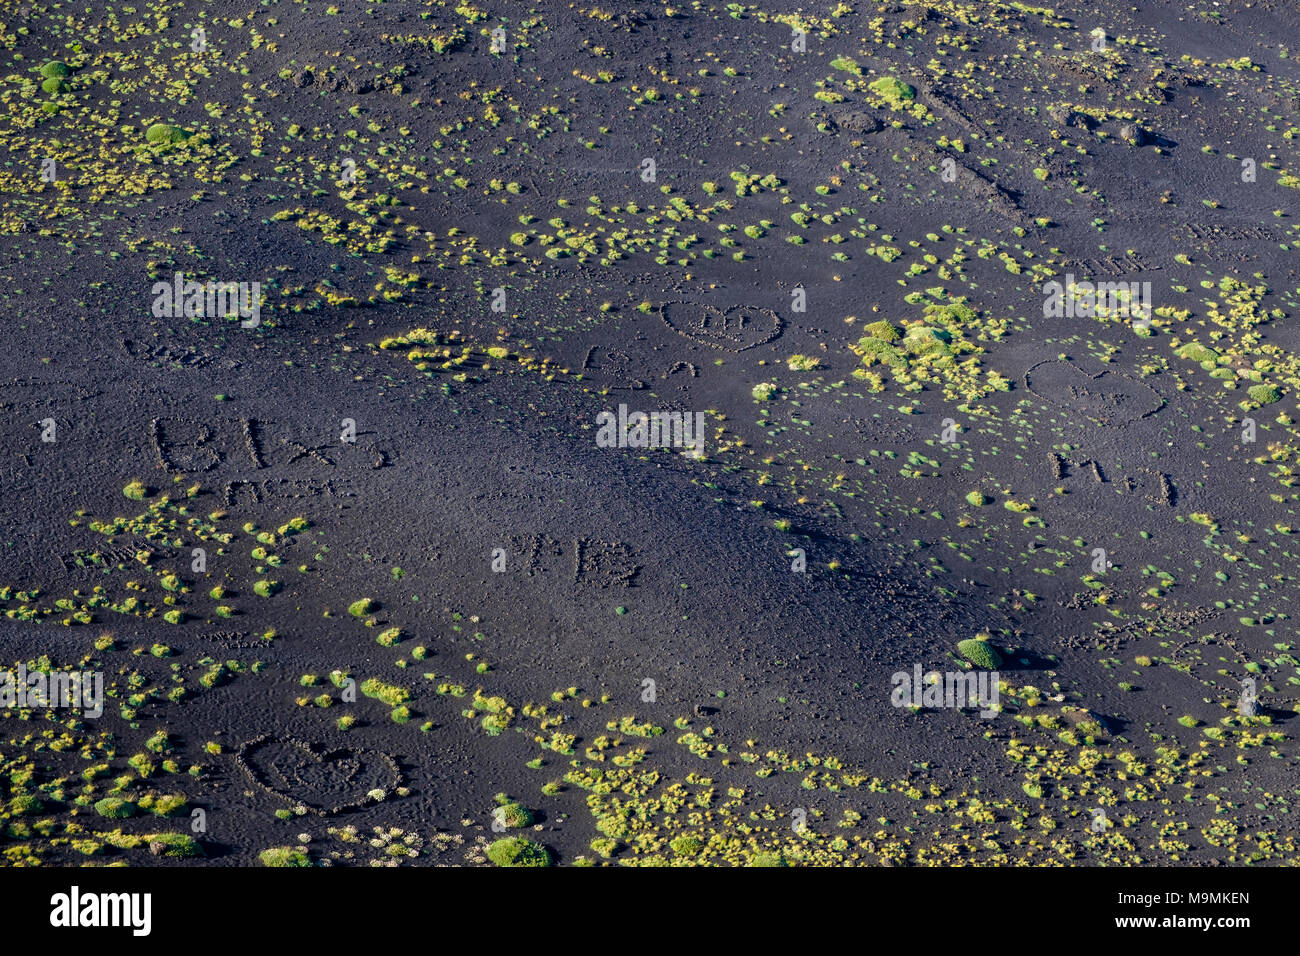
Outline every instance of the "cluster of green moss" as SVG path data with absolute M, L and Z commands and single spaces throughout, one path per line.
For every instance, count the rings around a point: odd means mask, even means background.
M 170 124 L 158 123 L 147 128 L 145 135 L 146 141 L 151 145 L 156 147 L 177 145 L 186 142 L 190 135 L 179 127 Z
M 1219 357 L 1217 352 L 1193 341 L 1184 344 L 1175 350 L 1175 354 L 1182 358 L 1199 363 L 1216 363 Z
M 894 109 L 901 109 L 910 103 L 915 97 L 915 88 L 893 76 L 886 76 L 878 79 L 868 84 L 868 88 L 877 96 Z
M 486 852 L 488 858 L 494 865 L 502 867 L 549 867 L 553 862 L 549 850 L 533 841 L 520 837 L 507 837 L 495 841 L 489 845 Z
M 903 353 L 883 339 L 871 336 L 865 336 L 858 340 L 857 349 L 862 357 L 863 364 L 869 367 L 874 364 L 879 363 L 897 367 L 906 365 L 907 359 Z
M 958 653 L 975 667 L 987 670 L 995 669 L 1001 665 L 1001 657 L 997 650 L 982 636 L 975 638 L 963 640 L 957 644 Z
M 913 325 L 908 328 L 901 345 L 914 356 L 947 356 L 953 354 L 950 347 L 951 335 L 943 329 L 920 325 Z

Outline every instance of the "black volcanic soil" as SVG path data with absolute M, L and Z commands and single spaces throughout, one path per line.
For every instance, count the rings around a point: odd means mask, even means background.
M 32 5 L 0 13 L 4 347 L 0 352 L 0 657 L 6 666 L 100 671 L 110 692 L 103 717 L 15 706 L 0 713 L 5 860 L 18 864 L 257 865 L 267 849 L 294 846 L 314 865 L 485 864 L 491 841 L 521 835 L 562 865 L 1278 864 L 1295 862 L 1297 659 L 1295 655 L 1297 388 L 1294 135 L 1300 134 L 1294 7 L 1173 4 L 850 3 L 804 15 L 788 5 L 485 8 L 442 2 L 325 5 L 278 0 L 249 12 L 226 3 Z M 957 644 L 978 635 L 999 651 L 1000 709 L 895 707 L 893 674 L 969 671 Z M 706 453 L 598 446 L 598 414 L 618 409 L 705 414 Z M 262 284 L 257 328 L 221 316 L 155 317 L 152 288 L 174 276 Z M 1112 314 L 1044 318 L 1044 282 L 1150 282 L 1151 334 Z M 191 833 L 202 856 L 168 857 L 154 834 Z M 500 794 L 529 808 L 530 823 L 493 827 Z M 51 60 L 67 62 L 63 89 L 41 90 Z M 150 146 L 152 124 L 173 124 L 184 139 Z M 894 103 L 876 81 L 893 77 L 912 92 Z M 103 815 L 113 797 L 137 807 L 121 820 Z

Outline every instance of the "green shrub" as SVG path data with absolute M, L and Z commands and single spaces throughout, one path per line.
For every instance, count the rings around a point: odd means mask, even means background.
M 883 340 L 871 337 L 863 337 L 857 343 L 858 350 L 863 354 L 863 364 L 869 366 L 878 362 L 892 366 L 906 365 L 906 359 L 900 351 Z
M 952 354 L 951 348 L 947 344 L 951 337 L 949 333 L 941 329 L 925 326 L 910 326 L 902 342 L 903 347 L 915 355 L 948 355 Z
M 494 818 L 507 828 L 518 828 L 530 825 L 534 818 L 532 812 L 517 801 L 508 801 L 500 805 L 494 812 Z
M 996 649 L 984 640 L 974 638 L 960 641 L 956 647 L 960 655 L 974 666 L 981 669 L 989 670 L 997 668 L 1001 663 L 1001 659 Z
M 489 860 L 498 867 L 541 867 L 550 866 L 552 861 L 550 853 L 546 848 L 532 841 L 519 837 L 506 837 L 498 840 L 489 845 L 486 852 Z
M 15 815 L 35 814 L 40 812 L 43 808 L 43 804 L 41 800 L 34 795 L 24 794 L 13 798 L 10 804 L 10 810 Z
M 818 359 L 814 357 L 801 354 L 795 354 L 788 358 L 787 363 L 790 370 L 795 371 L 806 371 L 813 370 L 821 366 Z
M 186 131 L 174 125 L 159 123 L 151 126 L 147 129 L 145 136 L 147 141 L 152 145 L 157 146 L 176 145 L 185 142 L 188 138 Z
M 386 684 L 375 678 L 369 678 L 360 685 L 360 689 L 365 696 L 377 699 L 394 708 L 404 703 L 410 699 L 410 692 L 403 688 L 397 686 Z
M 71 75 L 72 71 L 63 61 L 55 60 L 45 63 L 40 70 L 40 74 L 46 78 L 62 78 Z
M 1176 350 L 1175 354 L 1182 358 L 1197 362 L 1216 361 L 1219 353 L 1196 342 L 1188 342 Z
M 179 833 L 158 833 L 144 836 L 144 839 L 149 846 L 151 851 L 158 849 L 157 855 L 169 858 L 182 858 L 203 856 L 204 852 L 201 845 L 192 837 L 187 834 Z M 162 844 L 160 848 L 156 845 Z
M 886 320 L 881 320 L 865 325 L 864 330 L 868 336 L 886 342 L 892 342 L 897 340 L 902 336 L 899 329 Z
M 178 794 L 161 796 L 155 799 L 149 808 L 150 812 L 157 816 L 173 816 L 183 812 L 187 805 L 187 797 Z
M 608 814 L 597 819 L 596 828 L 605 835 L 612 838 L 620 838 L 626 836 L 628 829 L 625 819 L 615 814 Z
M 961 325 L 967 325 L 978 319 L 978 313 L 961 299 L 957 299 L 945 304 L 929 304 L 924 309 L 925 317 L 944 325 L 956 324 Z
M 669 845 L 676 855 L 684 857 L 693 857 L 698 855 L 704 847 L 704 843 L 696 836 L 684 834 L 673 839 Z
M 869 84 L 869 89 L 896 109 L 900 108 L 915 98 L 915 89 L 908 84 L 892 76 L 878 79 Z
M 292 847 L 277 847 L 262 851 L 259 855 L 259 860 L 265 867 L 308 867 L 312 865 L 306 853 L 299 849 Z
M 136 810 L 135 804 L 120 798 L 109 797 L 102 799 L 94 804 L 94 809 L 100 816 L 112 819 L 120 819 L 133 816 Z
M 1262 406 L 1274 403 L 1280 400 L 1281 396 L 1279 391 L 1276 387 L 1265 384 L 1260 384 L 1249 387 L 1248 394 L 1251 400 L 1257 405 Z

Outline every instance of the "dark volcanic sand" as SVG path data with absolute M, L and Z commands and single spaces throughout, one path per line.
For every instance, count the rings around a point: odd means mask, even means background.
M 1296 396 L 1300 384 L 1291 134 L 1300 132 L 1298 70 L 1283 45 L 1300 23 L 1288 4 L 1075 5 L 1038 13 L 1004 4 L 851 4 L 808 25 L 806 53 L 792 53 L 789 8 L 537 8 L 530 13 L 399 2 L 339 7 L 282 1 L 261 6 L 43 5 L 4 19 L 3 346 L 0 357 L 5 664 L 98 670 L 113 689 L 102 719 L 16 707 L 2 714 L 8 862 L 255 865 L 262 850 L 298 844 L 312 863 L 484 863 L 498 793 L 533 811 L 520 829 L 561 864 L 1294 863 L 1295 717 L 1300 681 L 1294 646 Z M 893 706 L 891 675 L 964 669 L 956 644 L 981 633 L 1002 653 L 1000 713 Z M 154 317 L 151 286 L 179 273 L 262 285 L 258 328 L 216 316 Z M 1157 314 L 1149 336 L 1121 316 L 1043 318 L 1043 282 L 1148 281 Z M 598 414 L 618 409 L 706 413 L 706 452 L 597 447 Z M 893 343 L 899 363 L 864 365 L 860 341 L 878 323 L 938 330 L 940 355 L 923 356 L 915 332 Z M 105 819 L 95 802 L 179 794 L 188 802 L 173 815 Z M 384 701 L 331 684 L 332 670 L 409 690 L 405 721 Z M 193 832 L 204 859 L 159 857 L 125 835 Z M 884 76 L 909 83 L 914 95 L 896 110 L 867 85 Z M 149 148 L 143 131 L 158 121 L 200 136 Z M 68 63 L 65 92 L 40 92 L 43 63 Z M 416 328 L 439 332 L 438 343 L 386 342 Z M 154 519 L 104 533 L 91 523 L 150 514 Z M 1238 714 L 1246 678 L 1256 681 L 1257 714 Z M 40 182 L 41 158 L 57 158 L 59 182 Z M 508 53 L 489 52 L 494 26 L 507 29 Z M 191 29 L 201 21 L 208 51 L 191 52 Z M 1183 346 L 1215 349 L 1204 368 Z

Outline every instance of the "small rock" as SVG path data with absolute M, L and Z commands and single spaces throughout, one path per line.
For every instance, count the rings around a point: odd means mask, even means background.
M 1049 110 L 1049 115 L 1053 121 L 1067 127 L 1090 129 L 1095 125 L 1095 121 L 1091 116 L 1073 109 L 1065 105 L 1060 105 Z
M 1120 137 L 1127 142 L 1135 146 L 1141 146 L 1145 145 L 1151 141 L 1150 134 L 1141 126 L 1137 124 L 1125 124 L 1120 131 Z
M 840 128 L 850 132 L 861 133 L 870 133 L 882 130 L 884 125 L 882 121 L 868 113 L 861 111 L 853 111 L 834 115 L 834 122 Z

